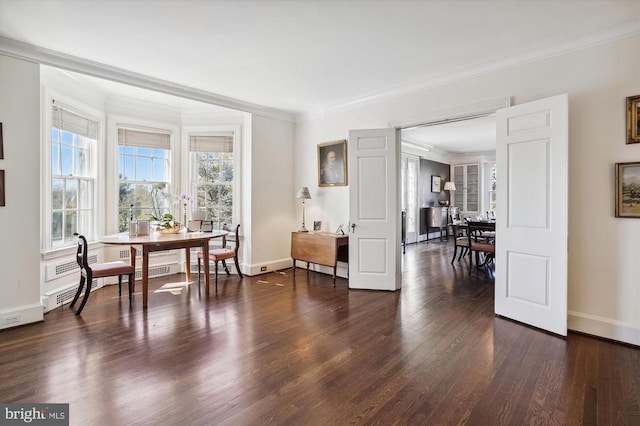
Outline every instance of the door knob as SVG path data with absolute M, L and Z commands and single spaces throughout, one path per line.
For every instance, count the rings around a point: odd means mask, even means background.
M 351 224 L 352 233 L 356 232 L 355 231 L 356 224 L 354 223 Z

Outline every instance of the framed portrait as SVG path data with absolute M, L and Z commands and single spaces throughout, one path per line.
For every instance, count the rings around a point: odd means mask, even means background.
M 626 97 L 627 103 L 627 144 L 640 143 L 639 128 L 640 130 L 640 95 Z
M 616 179 L 616 194 L 615 217 L 640 218 L 640 161 L 634 162 L 616 163 L 615 167 Z
M 318 184 L 320 187 L 335 186 L 347 186 L 347 140 L 336 141 L 319 144 L 317 152 L 318 158 Z
M 4 170 L 0 170 L 0 206 L 5 206 L 5 172 Z
M 431 178 L 431 192 L 440 193 L 441 191 L 441 177 L 439 176 L 432 175 Z

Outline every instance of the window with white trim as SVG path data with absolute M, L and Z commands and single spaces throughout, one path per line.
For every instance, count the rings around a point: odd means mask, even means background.
M 97 149 L 99 122 L 86 113 L 53 100 L 50 142 L 50 202 L 49 206 L 50 230 L 49 241 L 45 243 L 45 247 L 50 249 L 76 245 L 75 232 L 83 233 L 88 239 L 94 238 L 96 211 L 95 183 L 96 177 L 95 157 Z
M 193 211 L 206 211 L 206 218 L 213 221 L 214 228 L 220 228 L 225 224 L 233 224 L 234 200 L 235 161 L 234 152 L 234 132 L 205 132 L 189 135 L 189 143 L 191 170 L 191 185 L 194 196 Z
M 165 213 L 176 214 L 172 210 L 170 185 L 171 131 L 141 129 L 124 127 L 118 127 L 118 163 L 119 197 L 118 211 L 120 232 L 127 230 L 131 215 L 136 219 L 149 219 L 151 215 L 160 216 Z

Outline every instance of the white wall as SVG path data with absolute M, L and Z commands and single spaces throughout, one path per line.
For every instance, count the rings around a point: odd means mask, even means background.
M 40 78 L 38 65 L 0 55 L 0 120 L 3 124 L 4 159 L 0 161 L 0 170 L 5 170 L 5 187 L 6 207 L 0 207 L 0 319 L 19 316 L 17 324 L 39 321 L 43 319 L 43 310 L 40 299 L 40 158 L 39 154 L 40 138 Z M 16 323 L 5 324 L 0 320 L 0 329 L 16 325 Z
M 315 150 L 318 143 L 347 137 L 349 129 L 389 127 L 389 123 L 406 123 L 494 99 L 511 97 L 513 105 L 568 92 L 570 105 L 569 178 L 569 328 L 575 330 L 640 345 L 640 219 L 619 219 L 614 217 L 614 162 L 640 161 L 640 144 L 625 145 L 625 97 L 640 94 L 640 34 L 635 36 L 548 59 L 433 88 L 390 96 L 366 103 L 332 110 L 298 124 L 296 132 L 296 184 L 311 186 L 313 215 L 335 224 L 347 218 L 348 188 L 318 188 L 315 180 L 316 166 Z
M 243 245 L 246 272 L 252 275 L 259 274 L 263 266 L 268 271 L 289 267 L 292 263 L 290 256 L 290 232 L 296 229 L 294 212 L 296 188 L 294 184 L 293 166 L 294 162 L 294 123 L 254 115 L 250 117 L 251 124 L 244 127 L 249 129 L 251 139 L 249 152 L 243 152 L 243 225 L 249 233 L 249 238 L 245 238 Z

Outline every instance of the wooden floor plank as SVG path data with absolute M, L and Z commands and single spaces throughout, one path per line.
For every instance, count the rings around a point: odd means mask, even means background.
M 70 403 L 71 424 L 242 424 L 330 425 L 345 424 L 640 424 L 640 349 L 571 332 L 565 339 L 493 315 L 494 274 L 480 271 L 469 276 L 465 259 L 450 264 L 453 242 L 431 241 L 408 246 L 403 261 L 403 290 L 396 292 L 352 291 L 343 278 L 333 288 L 331 275 L 300 271 L 294 277 L 290 270 L 241 279 L 220 274 L 218 290 L 207 297 L 196 283 L 171 292 L 159 291 L 163 285 L 184 280 L 184 274 L 150 280 L 149 309 L 142 310 L 140 292 L 136 293 L 132 307 L 113 285 L 93 292 L 80 318 L 67 305 L 46 314 L 44 322 L 0 331 L 0 402 Z

